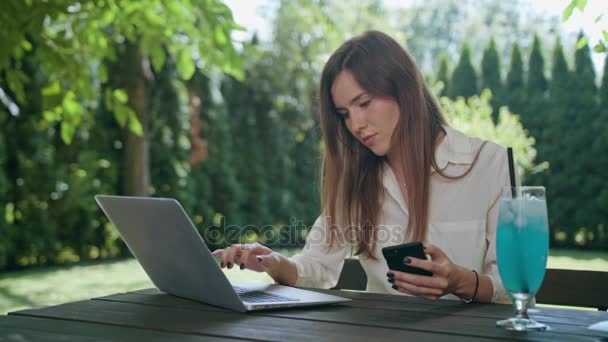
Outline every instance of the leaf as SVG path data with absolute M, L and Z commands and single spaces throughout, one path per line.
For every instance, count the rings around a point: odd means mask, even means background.
M 78 102 L 71 99 L 65 99 L 63 105 L 65 109 L 66 114 L 79 115 L 83 114 L 82 113 L 82 107 Z
M 143 136 L 143 129 L 141 124 L 137 117 L 133 111 L 132 110 L 130 115 L 129 122 L 129 127 L 130 131 L 138 136 Z
M 103 63 L 99 65 L 98 72 L 99 78 L 101 82 L 101 83 L 105 83 L 108 81 L 108 77 L 107 70 L 106 66 Z
M 82 120 L 84 109 L 76 97 L 76 94 L 72 91 L 68 91 L 65 95 L 61 107 L 58 107 L 59 110 L 62 110 L 63 116 L 59 118 L 62 123 L 67 125 L 65 129 L 67 134 L 71 137 L 79 126 Z M 62 125 L 62 135 L 64 129 Z
M 112 93 L 110 89 L 105 89 L 104 96 L 104 104 L 107 110 L 113 111 L 114 106 L 114 102 L 112 97 Z
M 21 41 L 21 47 L 24 49 L 22 50 L 28 51 L 28 52 L 32 50 L 32 44 L 27 40 L 25 39 Z
M 43 117 L 45 121 L 49 122 L 53 122 L 57 120 L 57 118 L 56 114 L 52 111 L 51 111 L 48 110 L 43 112 Z
M 225 46 L 227 42 L 227 38 L 221 26 L 217 25 L 215 28 L 215 39 L 217 46 L 221 47 Z
M 604 30 L 602 30 L 602 32 L 604 40 L 608 42 L 608 31 Z
M 154 69 L 155 70 L 159 72 L 160 72 L 165 62 L 166 57 L 164 49 L 162 48 L 160 44 L 152 44 L 149 46 L 149 50 L 151 57 L 152 65 Z
M 61 137 L 65 144 L 67 145 L 71 144 L 72 140 L 75 130 L 75 126 L 67 121 L 62 121 L 61 126 Z
M 586 37 L 582 37 L 578 40 L 576 48 L 577 50 L 582 48 L 586 46 L 588 44 L 589 38 L 585 36 Z
M 593 51 L 597 53 L 602 53 L 608 51 L 608 50 L 604 42 L 600 42 L 594 46 Z
M 182 78 L 182 79 L 186 80 L 190 80 L 195 71 L 195 65 L 190 52 L 190 48 L 186 47 L 179 52 L 177 66 L 178 72 Z
M 587 3 L 587 0 L 577 0 L 577 6 L 580 11 L 583 11 Z
M 576 0 L 572 0 L 565 10 L 564 11 L 562 18 L 563 23 L 564 22 L 568 20 L 570 18 L 575 7 L 577 2 Z
M 223 66 L 223 70 L 227 73 L 233 76 L 240 81 L 244 81 L 245 76 L 243 69 L 242 61 L 239 55 L 234 51 L 230 51 L 226 62 Z
M 602 20 L 603 14 L 601 14 L 595 19 L 594 23 L 596 23 L 600 22 L 601 18 Z
M 57 95 L 61 93 L 61 86 L 59 82 L 60 81 L 55 81 L 48 85 L 47 87 L 43 88 L 42 92 L 43 96 L 47 97 L 50 96 Z
M 124 89 L 115 89 L 113 92 L 113 96 L 118 102 L 122 104 L 126 104 L 128 100 L 128 95 Z
M 114 115 L 120 127 L 125 127 L 125 125 L 129 117 L 129 108 L 121 104 L 117 104 L 114 109 Z
M 10 90 L 14 92 L 17 102 L 21 103 L 25 103 L 25 90 L 24 83 L 28 81 L 27 77 L 21 70 L 13 69 L 5 69 L 5 77 L 8 84 Z

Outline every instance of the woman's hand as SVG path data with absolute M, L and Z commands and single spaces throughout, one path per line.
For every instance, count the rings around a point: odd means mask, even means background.
M 433 276 L 423 276 L 392 270 L 387 273 L 388 278 L 388 282 L 393 283 L 393 288 L 401 292 L 431 300 L 435 300 L 444 295 L 453 293 L 459 297 L 471 292 L 470 298 L 474 289 L 469 291 L 470 285 L 467 276 L 469 272 L 474 276 L 473 272 L 453 263 L 442 250 L 435 246 L 429 244 L 425 246 L 425 253 L 431 256 L 432 260 L 424 260 L 412 257 L 405 258 L 404 263 L 409 266 L 423 269 L 432 272 Z
M 240 265 L 240 269 L 244 269 L 246 268 L 258 272 L 266 272 L 271 273 L 277 269 L 280 263 L 279 256 L 275 254 L 272 250 L 258 243 L 251 244 L 235 244 L 223 249 L 216 250 L 211 254 L 217 257 L 221 257 L 220 264 L 221 267 L 230 269 L 235 265 Z

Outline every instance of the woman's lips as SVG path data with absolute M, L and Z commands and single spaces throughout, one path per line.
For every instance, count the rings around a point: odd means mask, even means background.
M 369 146 L 369 145 L 373 144 L 373 143 L 375 139 L 374 139 L 377 134 L 373 134 L 364 138 L 363 141 L 364 144 Z

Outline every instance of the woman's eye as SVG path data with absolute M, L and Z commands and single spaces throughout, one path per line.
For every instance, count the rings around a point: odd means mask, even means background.
M 371 101 L 372 100 L 368 100 L 366 101 L 365 101 L 361 103 L 360 102 L 360 107 L 364 108 L 368 107 Z
M 349 114 L 347 111 L 337 111 L 337 114 L 341 117 L 345 119 L 348 118 Z

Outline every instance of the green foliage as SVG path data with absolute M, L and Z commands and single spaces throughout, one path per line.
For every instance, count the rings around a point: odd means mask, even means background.
M 491 89 L 493 94 L 498 94 L 502 88 L 502 82 L 500 72 L 500 60 L 496 46 L 493 38 L 491 38 L 487 46 L 484 50 L 481 65 L 482 66 L 481 81 L 482 89 Z
M 0 269 L 67 262 L 116 256 L 127 252 L 115 229 L 107 221 L 92 199 L 96 193 L 117 194 L 123 187 L 122 175 L 132 159 L 124 150 L 128 142 L 123 135 L 123 127 L 142 137 L 147 128 L 133 110 L 133 103 L 143 100 L 155 117 L 152 126 L 155 170 L 154 179 L 160 194 L 173 195 L 187 204 L 194 202 L 188 189 L 189 126 L 183 98 L 185 92 L 184 79 L 189 79 L 196 70 L 207 71 L 219 69 L 240 79 L 243 75 L 240 58 L 229 38 L 232 31 L 239 28 L 227 7 L 217 0 L 200 3 L 177 3 L 161 0 L 136 3 L 118 0 L 100 2 L 86 1 L 7 1 L 0 3 L 0 16 L 4 28 L 0 34 L 0 82 L 2 128 L 0 148 L 7 153 L 0 160 L 1 224 Z M 130 83 L 120 80 L 132 70 L 124 70 L 129 61 L 119 59 L 131 48 L 144 56 L 134 64 L 135 70 L 149 59 L 156 77 L 163 84 L 150 83 L 152 97 L 156 102 L 130 97 Z
M 538 140 L 543 143 L 538 146 L 539 155 L 544 156 L 549 163 L 549 168 L 539 181 L 546 187 L 548 201 L 549 221 L 552 230 L 558 234 L 567 235 L 563 228 L 555 228 L 556 225 L 570 225 L 568 215 L 577 209 L 569 202 L 567 198 L 574 185 L 569 185 L 569 175 L 563 172 L 567 160 L 562 151 L 566 148 L 564 132 L 569 131 L 571 120 L 567 120 L 568 106 L 571 87 L 572 77 L 568 67 L 560 40 L 556 40 L 552 58 L 551 81 L 549 88 L 549 106 L 544 113 L 543 135 Z M 564 243 L 572 240 L 572 233 L 569 237 L 561 239 Z M 557 242 L 552 239 L 552 246 Z
M 449 89 L 449 97 L 454 98 L 461 96 L 467 98 L 477 94 L 478 89 L 477 86 L 477 76 L 471 61 L 471 52 L 468 43 L 464 43 L 462 47 L 459 61 L 453 72 Z
M 571 1 L 567 7 L 564 11 L 562 18 L 563 21 L 565 21 L 569 19 L 569 18 L 572 14 L 574 9 L 577 8 L 581 11 L 583 11 L 587 3 L 587 0 L 571 0 Z
M 608 129 L 608 53 L 604 62 L 604 71 L 600 88 L 599 103 L 599 108 L 597 117 L 592 126 L 592 133 L 596 138 L 589 150 L 589 154 L 596 158 L 594 164 L 595 170 L 608 170 L 608 158 L 605 153 L 608 149 L 608 139 L 605 138 L 605 133 Z M 597 214 L 603 221 L 601 226 L 598 226 L 595 233 L 596 237 L 600 237 L 600 228 L 604 237 L 608 238 L 607 224 L 608 210 L 608 188 L 604 185 L 608 183 L 608 177 L 606 172 L 599 174 L 593 176 L 598 177 L 604 186 L 600 186 L 595 190 L 594 197 L 597 201 Z M 602 246 L 597 243 L 595 238 L 593 241 L 594 247 L 607 247 L 606 244 Z
M 506 78 L 505 88 L 507 104 L 512 111 L 520 113 L 526 110 L 525 101 L 526 97 L 524 85 L 523 62 L 520 48 L 518 44 L 516 44 L 512 47 L 510 65 Z
M 570 183 L 577 186 L 576 199 L 588 198 L 585 210 L 579 209 L 570 215 L 570 225 L 578 233 L 574 237 L 577 244 L 587 244 L 588 237 L 582 239 L 578 236 L 581 227 L 590 232 L 596 232 L 599 225 L 606 224 L 598 206 L 598 190 L 605 186 L 606 177 L 605 176 L 606 170 L 599 168 L 597 162 L 603 158 L 590 153 L 580 154 L 580 147 L 589 147 L 589 152 L 593 152 L 592 147 L 596 144 L 606 139 L 601 136 L 605 133 L 597 130 L 592 126 L 596 121 L 599 113 L 597 91 L 595 83 L 596 78 L 589 45 L 575 51 L 575 67 L 574 72 L 576 76 L 573 85 L 577 95 L 570 97 L 569 109 L 571 113 L 568 117 L 572 134 L 568 138 L 564 156 L 570 160 L 577 160 L 577 163 L 565 163 L 563 173 L 570 176 Z M 583 36 L 582 32 L 579 37 Z
M 527 134 L 520 122 L 518 115 L 512 113 L 505 107 L 501 107 L 497 122 L 495 123 L 492 117 L 491 94 L 490 90 L 484 90 L 480 96 L 475 96 L 465 99 L 461 97 L 456 100 L 452 100 L 446 97 L 440 98 L 440 103 L 443 110 L 450 125 L 468 135 L 473 136 L 492 141 L 502 146 L 513 146 L 515 161 L 519 169 L 519 173 L 524 175 L 535 167 L 534 160 L 536 156 L 536 151 L 534 147 L 534 139 Z
M 437 70 L 437 74 L 435 76 L 435 82 L 441 82 L 442 86 L 441 90 L 439 91 L 438 96 L 445 96 L 448 94 L 449 90 L 450 73 L 449 72 L 449 61 L 447 55 L 442 54 L 439 60 L 439 66 Z
M 544 124 L 544 117 L 546 113 L 547 103 L 547 99 L 548 81 L 545 75 L 545 67 L 541 44 L 539 36 L 535 35 L 528 63 L 528 73 L 525 91 L 527 95 L 526 113 L 522 115 L 521 119 L 523 124 L 530 132 L 533 137 L 542 137 L 542 131 Z
M 155 71 L 154 76 L 155 82 L 151 88 L 150 137 L 150 151 L 151 157 L 150 164 L 152 195 L 162 197 L 173 197 L 179 200 L 185 208 L 190 208 L 195 200 L 195 195 L 190 189 L 192 185 L 190 177 L 191 171 L 189 160 L 191 150 L 190 139 L 190 113 L 188 104 L 187 91 L 184 84 L 179 81 L 179 74 L 178 67 L 171 61 L 167 61 L 161 70 Z
M 600 104 L 601 108 L 605 110 L 608 106 L 608 72 L 606 72 L 608 69 L 608 56 L 607 54 L 604 60 L 604 65 L 603 69 L 604 71 L 601 82 L 599 100 L 600 98 Z
M 22 267 L 30 265 L 76 261 L 85 258 L 117 255 L 119 251 L 115 238 L 107 238 L 106 227 L 100 219 L 101 214 L 92 199 L 92 194 L 112 192 L 113 177 L 117 171 L 96 149 L 86 148 L 90 137 L 88 130 L 78 130 L 74 136 L 76 144 L 66 147 L 61 140 L 60 132 L 37 117 L 42 108 L 41 97 L 32 96 L 19 115 L 5 116 L 2 135 L 11 138 L 7 140 L 7 158 L 3 168 L 12 187 L 2 198 L 1 206 L 7 210 L 0 224 L 3 237 L 0 241 L 0 269 Z M 25 88 L 28 94 L 41 94 L 41 83 L 29 82 Z M 35 67 L 30 57 L 23 60 L 28 71 Z
M 93 1 L 54 1 L 40 2 L 12 0 L 0 3 L 1 22 L 8 28 L 0 33 L 0 72 L 4 73 L 10 90 L 14 93 L 16 102 L 22 105 L 25 100 L 23 88 L 31 77 L 14 66 L 30 51 L 46 73 L 43 111 L 47 120 L 61 122 L 62 139 L 69 144 L 75 131 L 83 122 L 83 117 L 90 116 L 100 94 L 99 82 L 107 82 L 108 70 L 104 60 L 114 61 L 117 57 L 117 48 L 124 42 L 138 43 L 144 55 L 150 55 L 153 67 L 160 71 L 168 56 L 177 56 L 177 67 L 181 78 L 187 80 L 192 76 L 197 65 L 201 65 L 206 70 L 216 66 L 238 78 L 242 77 L 241 61 L 229 39 L 231 31 L 241 28 L 233 21 L 231 11 L 218 0 L 212 0 L 197 4 L 157 0 L 135 2 L 123 0 Z M 112 92 L 114 102 L 108 100 L 107 108 L 113 111 L 123 127 L 128 120 L 130 130 L 141 134 L 141 129 L 131 108 L 125 105 L 125 97 Z
M 498 118 L 498 109 L 500 106 L 505 104 L 503 87 L 501 76 L 500 60 L 494 39 L 492 37 L 484 51 L 481 63 L 481 89 L 490 89 L 493 95 L 491 101 L 492 106 L 494 109 L 493 116 L 496 121 Z
M 570 18 L 576 8 L 583 13 L 587 4 L 587 0 L 571 0 L 567 7 L 564 10 L 562 17 L 562 21 L 566 21 Z M 608 30 L 602 30 L 602 34 L 603 36 L 593 48 L 593 51 L 599 53 L 608 52 Z M 587 46 L 589 41 L 587 36 L 579 36 L 577 43 L 577 50 Z M 606 13 L 598 13 L 595 22 L 599 22 Z

